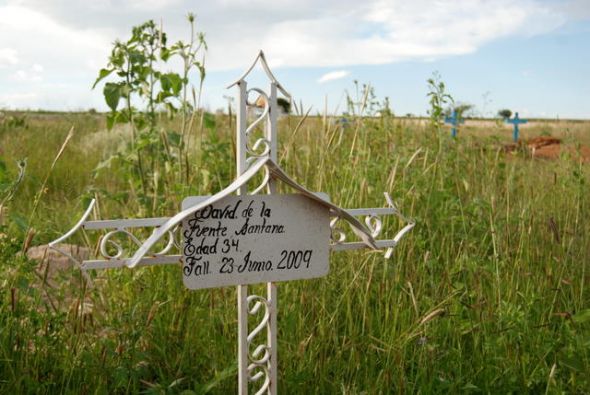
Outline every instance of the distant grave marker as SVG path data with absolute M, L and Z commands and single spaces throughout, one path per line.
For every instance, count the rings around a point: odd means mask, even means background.
M 445 117 L 445 123 L 448 124 L 452 125 L 451 131 L 451 135 L 452 137 L 456 137 L 457 133 L 457 128 L 459 125 L 465 123 L 463 119 L 456 110 L 453 110 L 451 116 L 449 117 L 450 116 Z
M 181 211 L 172 217 L 110 220 L 88 220 L 96 204 L 93 200 L 77 224 L 63 236 L 48 245 L 78 263 L 83 270 L 170 264 L 180 265 L 185 287 L 192 289 L 237 285 L 238 313 L 238 372 L 239 394 L 247 395 L 250 383 L 258 383 L 257 394 L 277 394 L 277 290 L 275 282 L 324 276 L 329 272 L 329 250 L 336 251 L 364 248 L 386 249 L 385 258 L 389 257 L 400 239 L 415 226 L 397 210 L 389 196 L 385 193 L 387 208 L 342 209 L 330 202 L 326 194 L 310 192 L 287 175 L 277 163 L 277 91 L 290 98 L 271 72 L 261 51 L 249 69 L 231 86 L 238 86 L 236 156 L 237 178 L 227 187 L 213 195 L 187 197 L 183 202 Z M 100 240 L 98 252 L 102 259 L 80 261 L 66 251 L 60 249 L 59 244 L 80 229 L 106 231 Z M 259 88 L 247 88 L 246 78 L 259 61 L 270 82 L 268 93 Z M 407 223 L 392 239 L 378 239 L 383 230 L 382 216 L 394 215 Z M 248 109 L 257 106 L 249 100 L 249 93 L 258 93 L 265 100 L 256 100 L 263 105 L 261 113 L 248 125 Z M 267 296 L 248 295 L 248 284 L 267 282 Z M 132 232 L 139 228 L 152 228 L 152 235 L 143 242 Z M 263 182 L 248 195 L 248 184 L 257 174 L 263 174 Z M 248 315 L 256 316 L 261 310 L 264 315 L 252 330 L 248 332 Z M 286 184 L 298 194 L 276 194 L 277 182 Z M 253 131 L 263 124 L 264 136 L 251 143 Z M 350 227 L 351 233 L 346 233 L 338 226 L 345 221 Z M 163 239 L 165 244 L 160 251 L 152 251 Z M 136 247 L 135 251 L 126 251 L 128 245 Z M 127 243 L 120 242 L 117 237 L 126 237 Z M 356 241 L 346 241 L 349 236 L 356 236 Z M 364 224 L 356 218 L 364 216 Z M 258 194 L 265 189 L 269 194 Z M 260 338 L 265 331 L 266 339 Z
M 519 124 L 523 124 L 528 123 L 528 120 L 519 118 L 519 114 L 520 113 L 516 112 L 513 119 L 506 119 L 505 122 L 508 123 L 513 124 L 513 140 L 514 142 L 518 142 L 519 138 Z

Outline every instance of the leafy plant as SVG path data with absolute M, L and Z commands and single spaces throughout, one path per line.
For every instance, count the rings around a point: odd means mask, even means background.
M 126 42 L 118 41 L 114 44 L 107 67 L 100 70 L 93 87 L 106 78 L 113 75 L 117 78 L 106 82 L 103 89 L 104 100 L 111 110 L 107 117 L 107 128 L 111 129 L 117 124 L 129 124 L 132 131 L 131 140 L 124 149 L 99 164 L 97 170 L 108 168 L 115 162 L 120 162 L 123 172 L 127 176 L 134 193 L 147 211 L 158 209 L 165 186 L 189 180 L 187 149 L 196 118 L 200 93 L 205 76 L 203 54 L 207 47 L 203 33 L 195 31 L 195 15 L 189 14 L 187 18 L 192 30 L 189 43 L 179 41 L 168 48 L 166 33 L 151 20 L 133 28 L 131 36 Z M 183 68 L 180 73 L 162 70 L 174 57 L 182 59 Z M 165 114 L 171 119 L 181 115 L 180 130 L 168 130 L 164 128 Z M 198 72 L 199 85 L 198 96 L 195 88 L 189 81 L 190 74 L 195 68 Z
M 374 87 L 369 84 L 361 84 L 356 80 L 353 81 L 355 95 L 353 96 L 346 90 L 347 114 L 354 116 L 373 116 L 380 108 L 380 104 L 375 94 Z
M 428 91 L 427 95 L 429 98 L 430 109 L 428 111 L 430 118 L 430 124 L 436 131 L 440 131 L 443 125 L 444 119 L 444 109 L 447 104 L 453 105 L 454 101 L 451 95 L 446 92 L 446 87 L 438 72 L 434 72 L 431 78 L 427 79 L 428 87 Z
M 0 207 L 4 206 L 8 202 L 13 198 L 19 186 L 22 182 L 25 176 L 27 160 L 26 158 L 21 160 L 17 161 L 17 166 L 19 170 L 18 176 L 13 180 L 11 180 L 7 170 L 6 164 L 0 159 Z
M 12 115 L 5 117 L 0 117 L 0 125 L 3 129 L 7 129 L 22 128 L 27 129 L 28 125 L 26 120 L 26 116 L 20 115 L 20 116 L 16 114 Z

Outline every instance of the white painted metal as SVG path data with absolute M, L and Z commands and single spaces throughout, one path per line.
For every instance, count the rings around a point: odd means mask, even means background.
M 231 195 L 246 185 L 251 178 L 255 175 L 265 166 L 270 175 L 269 180 L 273 179 L 281 181 L 308 198 L 330 209 L 331 216 L 343 219 L 349 224 L 352 231 L 364 242 L 366 246 L 371 248 L 376 249 L 375 242 L 370 230 L 353 216 L 345 210 L 322 198 L 322 195 L 313 193 L 297 183 L 286 174 L 269 156 L 266 156 L 255 159 L 246 171 L 226 188 L 196 205 L 183 210 L 171 218 L 155 230 L 152 234 L 136 251 L 129 261 L 128 267 L 133 268 L 145 255 L 154 255 L 149 253 L 159 241 L 187 217 L 209 205 L 217 202 Z
M 270 81 L 275 84 L 280 91 L 285 97 L 290 98 L 290 94 L 285 90 L 277 80 L 268 66 L 263 50 L 260 50 L 253 62 L 247 70 L 234 82 L 227 86 L 227 90 L 228 89 L 245 81 L 245 79 L 254 68 L 259 61 L 262 67 Z
M 107 269 L 128 267 L 129 259 L 112 259 L 110 260 L 86 260 L 81 263 L 81 270 L 90 270 Z M 173 264 L 178 265 L 182 265 L 182 255 L 165 255 L 167 256 L 145 257 L 137 264 L 138 267 L 158 265 L 169 265 Z
M 249 363 L 248 358 L 249 352 L 248 348 L 249 344 L 247 340 L 248 332 L 248 285 L 237 285 L 237 299 L 238 321 L 238 393 L 241 395 L 245 395 L 248 393 L 249 373 Z
M 254 284 L 272 281 L 288 281 L 298 279 L 307 279 L 325 276 L 328 272 L 330 230 L 329 223 L 329 209 L 301 194 L 282 194 L 280 195 L 234 196 L 228 197 L 186 218 L 183 222 L 182 232 L 184 243 L 182 248 L 184 257 L 183 276 L 184 285 L 191 289 L 211 288 L 232 285 Z M 190 207 L 193 199 L 188 198 L 183 201 L 183 208 Z
M 248 332 L 248 285 L 237 285 L 237 292 L 238 328 L 238 393 L 241 395 L 247 395 L 248 391 L 249 375 L 248 366 L 249 344 L 247 340 Z M 237 113 L 236 154 L 236 164 L 237 176 L 240 177 L 247 171 L 247 137 L 245 132 L 247 128 L 247 83 L 243 78 L 238 81 Z M 247 184 L 237 190 L 238 195 L 247 195 Z
M 238 85 L 236 152 L 236 162 L 237 178 L 226 188 L 212 196 L 194 198 L 192 206 L 185 208 L 171 218 L 153 218 L 87 221 L 95 204 L 94 199 L 73 229 L 48 245 L 53 249 L 77 262 L 83 271 L 87 270 L 167 264 L 182 265 L 182 257 L 177 239 L 179 225 L 183 220 L 209 205 L 213 205 L 233 194 L 246 195 L 249 181 L 259 172 L 264 171 L 264 178 L 261 184 L 250 193 L 256 194 L 265 189 L 271 194 L 276 192 L 276 181 L 284 182 L 307 199 L 329 211 L 332 219 L 329 223 L 332 242 L 328 247 L 335 251 L 348 250 L 369 247 L 375 249 L 388 248 L 385 257 L 389 257 L 400 239 L 413 228 L 414 223 L 403 216 L 394 206 L 389 195 L 385 194 L 388 208 L 343 209 L 329 202 L 327 195 L 309 191 L 290 178 L 277 164 L 277 91 L 290 98 L 288 94 L 276 79 L 267 64 L 264 55 L 261 50 L 254 62 L 238 80 L 229 87 Z M 275 283 L 269 282 L 266 287 L 266 298 L 255 295 L 248 295 L 248 285 L 237 285 L 238 314 L 238 392 L 244 395 L 248 393 L 249 382 L 255 383 L 257 394 L 277 394 L 277 289 Z M 103 259 L 88 260 L 81 262 L 59 248 L 59 244 L 71 236 L 79 229 L 109 231 L 101 238 L 98 250 Z M 248 89 L 245 79 L 259 61 L 270 82 L 268 93 L 258 88 Z M 395 215 L 407 224 L 391 239 L 378 239 L 383 229 L 382 216 Z M 254 121 L 248 125 L 248 92 L 260 94 L 264 102 L 263 110 Z M 153 233 L 143 242 L 131 231 L 137 228 L 153 228 Z M 347 241 L 348 234 L 339 228 L 339 224 L 345 221 L 356 237 L 356 241 Z M 256 128 L 264 124 L 264 136 L 251 143 L 251 136 Z M 248 315 L 257 316 L 259 320 L 252 331 L 248 332 Z M 158 253 L 151 252 L 166 235 L 169 239 Z M 138 247 L 134 252 L 127 252 L 124 247 L 130 242 Z M 116 241 L 115 237 L 123 237 L 127 239 L 125 243 Z M 257 339 L 262 333 L 267 333 L 264 340 Z M 364 217 L 364 223 L 356 217 Z
M 278 334 L 277 324 L 278 318 L 278 294 L 277 285 L 270 281 L 267 285 L 267 297 L 268 307 L 270 311 L 269 318 L 269 322 L 267 326 L 267 345 L 270 351 L 270 359 L 268 363 L 268 373 L 270 382 L 269 389 L 269 394 L 275 394 L 279 391 L 277 390 L 278 378 L 278 342 L 277 338 Z
M 87 230 L 112 229 L 134 228 L 139 227 L 156 227 L 160 226 L 170 218 L 162 217 L 156 218 L 133 219 L 113 220 L 106 220 L 88 221 L 83 224 L 83 228 Z
M 86 220 L 90 215 L 94 207 L 96 201 L 93 198 L 85 212 L 80 219 L 73 228 L 57 239 L 49 243 L 49 247 L 54 248 L 57 244 L 61 243 L 70 237 L 79 229 L 85 225 Z M 64 255 L 69 256 L 69 253 Z
M 272 282 L 268 282 L 266 288 L 269 313 L 269 321 L 267 327 L 267 346 L 271 355 L 267 364 L 269 381 L 269 394 L 275 394 L 279 391 L 277 389 L 278 375 L 278 342 L 277 338 L 278 334 L 277 322 L 278 318 L 278 292 L 277 285 Z M 271 77 L 270 90 L 268 97 L 268 103 L 270 110 L 266 131 L 266 138 L 270 145 L 270 149 L 269 156 L 276 164 L 278 160 L 278 129 L 277 125 L 278 115 L 277 88 L 280 84 L 276 80 L 268 67 L 261 50 L 262 64 L 265 71 Z M 268 191 L 272 194 L 276 193 L 276 182 L 272 179 L 268 179 Z M 329 254 L 326 250 L 326 260 L 321 263 L 325 269 L 320 271 L 327 274 L 329 267 Z M 289 94 L 285 90 L 281 88 L 282 93 L 291 99 Z M 321 235 L 320 229 L 317 236 Z M 323 240 L 325 244 L 329 240 Z M 328 218 L 325 218 L 327 224 Z M 329 230 L 327 235 L 329 239 Z

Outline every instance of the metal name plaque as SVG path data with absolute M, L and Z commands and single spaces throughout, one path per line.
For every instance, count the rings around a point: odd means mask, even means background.
M 306 279 L 325 276 L 329 270 L 329 246 L 330 242 L 329 209 L 303 195 L 291 194 L 287 195 L 248 195 L 227 197 L 194 213 L 182 222 L 183 243 L 183 282 L 188 289 L 199 289 L 233 285 Z M 185 209 L 204 201 L 205 197 L 187 197 L 181 205 Z

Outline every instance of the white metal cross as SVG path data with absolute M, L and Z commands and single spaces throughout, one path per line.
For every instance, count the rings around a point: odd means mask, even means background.
M 88 220 L 93 211 L 95 201 L 93 200 L 77 224 L 60 238 L 50 243 L 50 247 L 74 260 L 73 256 L 60 249 L 60 244 L 80 229 L 108 231 L 99 242 L 99 254 L 103 258 L 78 262 L 83 272 L 88 270 L 166 264 L 183 265 L 183 276 L 194 269 L 185 258 L 179 236 L 184 221 L 222 201 L 235 193 L 241 196 L 258 194 L 265 189 L 268 194 L 276 194 L 276 182 L 285 183 L 322 210 L 326 210 L 332 218 L 329 222 L 331 232 L 329 248 L 333 251 L 348 250 L 369 247 L 375 249 L 386 249 L 385 257 L 389 258 L 393 249 L 404 235 L 413 228 L 414 223 L 406 218 L 397 210 L 389 196 L 385 193 L 387 208 L 343 209 L 329 202 L 325 194 L 310 192 L 290 178 L 277 163 L 277 125 L 278 111 L 277 96 L 279 92 L 289 101 L 291 97 L 276 79 L 267 64 L 264 54 L 261 50 L 253 63 L 239 79 L 228 87 L 238 86 L 237 110 L 236 161 L 237 179 L 226 188 L 212 196 L 193 197 L 190 204 L 173 217 L 111 220 Z M 256 281 L 237 282 L 238 338 L 238 376 L 239 394 L 246 395 L 251 385 L 256 388 L 256 394 L 277 394 L 278 349 L 277 338 L 277 285 L 273 282 L 266 283 L 266 296 L 248 294 L 248 284 Z M 383 230 L 381 216 L 396 215 L 407 223 L 392 239 L 378 239 Z M 246 79 L 258 62 L 271 83 L 267 92 L 259 87 L 249 88 Z M 132 233 L 135 228 L 154 228 L 150 238 L 142 242 Z M 347 242 L 347 234 L 338 228 L 341 220 L 347 221 L 358 240 Z M 248 183 L 257 173 L 264 171 L 263 182 L 248 194 Z M 120 236 L 126 237 L 138 247 L 133 253 L 126 251 L 125 244 L 115 241 Z M 263 107 L 260 113 L 250 124 L 248 120 L 248 109 L 256 105 Z M 266 274 L 277 281 L 285 281 L 296 278 L 309 278 L 310 274 L 283 278 L 271 273 Z M 248 320 L 249 315 L 259 316 L 262 311 L 262 319 L 249 331 Z M 264 125 L 264 135 L 253 141 L 255 129 Z M 152 252 L 156 245 L 166 238 L 165 245 L 159 252 Z M 249 100 L 250 93 L 259 94 L 256 104 Z M 184 247 L 189 242 L 185 236 Z M 357 219 L 364 218 L 364 224 Z

